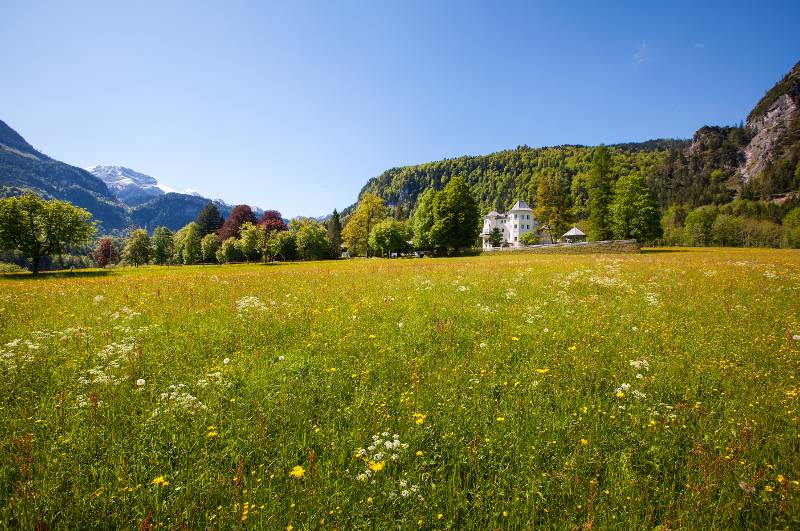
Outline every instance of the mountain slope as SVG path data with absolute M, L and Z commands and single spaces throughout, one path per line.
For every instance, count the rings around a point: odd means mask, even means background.
M 91 212 L 95 219 L 102 223 L 101 229 L 108 231 L 124 229 L 127 225 L 126 209 L 109 190 L 105 183 L 87 171 L 50 158 L 36 150 L 4 122 L 0 119 L 0 196 L 16 195 L 31 189 L 46 198 L 55 198 L 68 201 Z
M 737 197 L 767 199 L 800 189 L 800 62 L 780 82 L 770 89 L 749 115 L 746 127 L 703 126 L 697 131 L 691 140 L 655 140 L 609 146 L 616 176 L 636 171 L 644 173 L 662 208 L 675 204 L 685 204 L 693 207 L 713 203 L 726 203 Z M 541 175 L 556 174 L 564 179 L 579 218 L 586 214 L 588 174 L 591 164 L 592 147 L 570 145 L 538 148 L 522 147 L 481 156 L 470 156 L 390 169 L 369 180 L 358 195 L 373 193 L 381 197 L 401 215 L 408 215 L 414 210 L 418 195 L 430 185 L 440 190 L 453 177 L 460 176 L 470 184 L 482 210 L 504 210 L 519 198 L 535 206 L 538 181 Z M 352 206 L 342 212 L 347 216 Z
M 122 166 L 103 166 L 97 165 L 86 170 L 105 182 L 111 192 L 122 202 L 131 207 L 137 206 L 174 190 L 160 184 L 155 178 Z

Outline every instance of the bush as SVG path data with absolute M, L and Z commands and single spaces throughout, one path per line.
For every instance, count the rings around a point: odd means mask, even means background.
M 21 272 L 25 270 L 17 264 L 4 262 L 0 262 L 0 273 L 16 273 Z
M 539 244 L 539 238 L 535 232 L 527 232 L 520 236 L 520 243 L 523 245 L 535 245 Z

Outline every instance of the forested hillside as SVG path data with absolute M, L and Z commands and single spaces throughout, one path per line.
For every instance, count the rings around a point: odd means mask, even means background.
M 735 198 L 768 200 L 800 188 L 800 62 L 787 75 L 768 92 L 749 115 L 747 125 L 729 126 L 706 126 L 699 129 L 690 140 L 654 140 L 609 146 L 614 178 L 640 171 L 644 175 L 662 210 L 676 204 L 692 208 L 703 205 L 730 203 Z M 584 219 L 587 199 L 587 183 L 594 147 L 568 145 L 555 147 L 531 148 L 526 146 L 481 156 L 468 156 L 387 170 L 367 183 L 360 193 L 374 193 L 394 207 L 398 216 L 408 216 L 415 208 L 418 195 L 430 185 L 441 190 L 455 175 L 464 178 L 471 186 L 484 212 L 494 209 L 504 212 L 515 200 L 524 199 L 535 208 L 537 201 L 536 192 L 539 180 L 546 176 L 557 176 L 570 191 L 570 199 L 576 219 Z

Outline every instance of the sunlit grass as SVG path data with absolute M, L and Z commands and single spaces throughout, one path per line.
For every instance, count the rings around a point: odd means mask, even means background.
M 143 523 L 162 527 L 371 528 L 654 528 L 796 527 L 800 522 L 799 338 L 800 330 L 800 253 L 795 251 L 705 250 L 634 255 L 547 256 L 506 254 L 471 258 L 324 262 L 303 264 L 129 269 L 78 276 L 0 277 L 0 345 L 2 522 L 30 529 L 39 521 L 53 528 L 136 527 Z

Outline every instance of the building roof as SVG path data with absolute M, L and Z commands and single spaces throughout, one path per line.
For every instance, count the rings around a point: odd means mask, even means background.
M 565 233 L 562 237 L 573 236 L 586 236 L 586 234 L 576 227 L 574 227 Z
M 528 211 L 532 211 L 532 210 L 528 204 L 523 200 L 518 200 L 511 209 L 511 211 L 517 211 L 521 210 Z
M 498 218 L 506 218 L 505 214 L 499 213 L 498 212 L 493 210 L 484 216 L 486 218 L 491 218 L 489 217 Z

